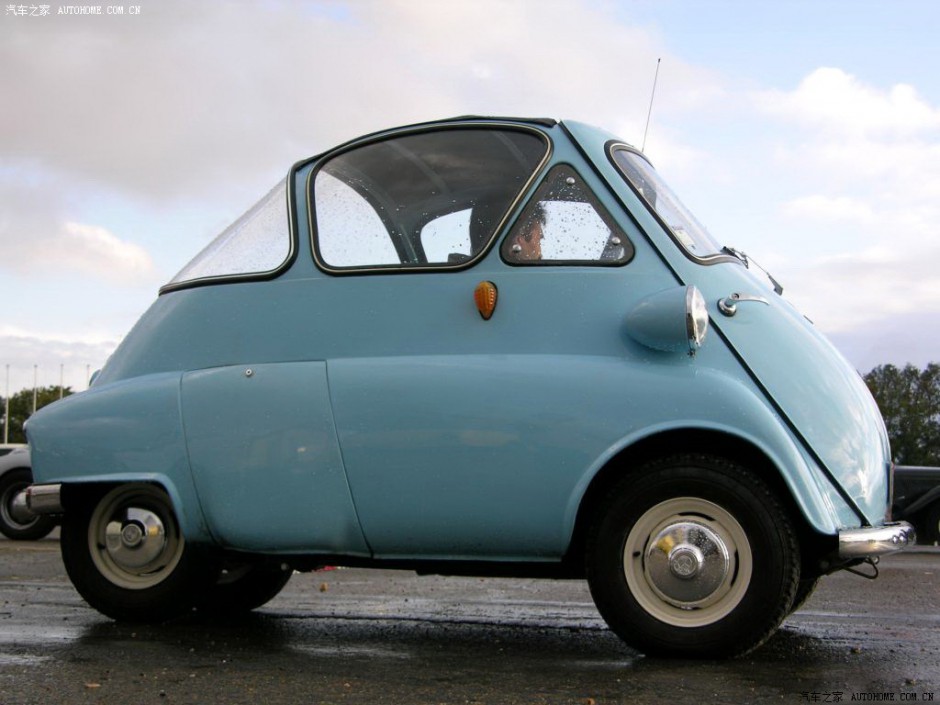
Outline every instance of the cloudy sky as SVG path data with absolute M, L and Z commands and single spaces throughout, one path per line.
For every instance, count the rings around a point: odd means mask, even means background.
M 351 0 L 347 1 L 143 0 L 122 4 L 123 16 L 59 14 L 66 4 L 1 5 L 0 31 L 0 375 L 8 365 L 10 390 L 64 382 L 79 391 L 168 280 L 205 244 L 280 179 L 292 163 L 359 134 L 394 125 L 464 114 L 552 116 L 594 123 L 641 145 L 657 59 L 662 60 L 646 151 L 655 165 L 720 242 L 745 250 L 785 285 L 786 295 L 827 333 L 861 372 L 883 363 L 923 365 L 940 357 L 940 151 L 940 50 L 936 42 L 940 5 L 932 0 L 786 2 L 669 0 Z

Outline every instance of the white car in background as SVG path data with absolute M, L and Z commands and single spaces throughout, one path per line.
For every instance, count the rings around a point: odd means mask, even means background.
M 26 507 L 24 491 L 32 482 L 32 468 L 29 448 L 24 445 L 5 445 L 0 448 L 0 533 L 13 540 L 36 540 L 45 537 L 55 528 L 57 521 L 51 517 L 36 515 Z

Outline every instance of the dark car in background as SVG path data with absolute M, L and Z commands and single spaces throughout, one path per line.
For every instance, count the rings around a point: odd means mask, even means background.
M 940 542 L 940 467 L 908 466 L 896 466 L 894 480 L 894 500 L 892 509 L 893 517 L 903 519 L 914 525 L 917 535 L 917 543 L 923 545 L 934 545 Z

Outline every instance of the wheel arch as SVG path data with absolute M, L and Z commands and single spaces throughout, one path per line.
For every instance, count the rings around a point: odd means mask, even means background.
M 141 474 L 116 477 L 109 475 L 80 478 L 71 478 L 62 484 L 62 505 L 65 512 L 76 511 L 78 507 L 98 499 L 112 489 L 123 485 L 136 484 L 148 484 L 162 489 L 168 496 L 182 534 L 188 542 L 199 543 L 214 543 L 210 535 L 200 513 L 186 510 L 187 503 L 175 483 L 169 477 L 155 474 Z
M 0 470 L 0 481 L 9 474 L 16 471 L 23 470 L 28 471 L 32 476 L 32 467 L 28 464 L 17 464 Z
M 29 438 L 34 482 L 38 484 L 62 484 L 64 494 L 74 494 L 80 502 L 83 493 L 100 486 L 114 486 L 136 482 L 160 485 L 169 496 L 181 530 L 188 542 L 209 543 L 212 539 L 194 484 L 183 423 L 180 398 L 182 373 L 177 371 L 147 375 L 106 384 L 97 384 L 85 392 L 67 397 L 40 410 L 29 419 L 27 434 Z
M 580 497 L 572 527 L 565 562 L 576 572 L 580 572 L 584 564 L 587 537 L 597 509 L 610 489 L 624 477 L 655 458 L 692 453 L 701 453 L 721 457 L 752 469 L 773 491 L 794 525 L 801 550 L 803 568 L 806 574 L 820 572 L 820 561 L 837 547 L 837 537 L 818 521 L 820 512 L 824 512 L 826 502 L 815 487 L 788 476 L 771 454 L 754 441 L 724 429 L 687 426 L 655 431 L 622 447 L 604 461 L 590 479 Z

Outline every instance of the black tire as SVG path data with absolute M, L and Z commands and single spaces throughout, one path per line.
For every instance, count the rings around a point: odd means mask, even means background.
M 127 484 L 112 489 L 67 510 L 63 522 L 60 542 L 64 564 L 71 581 L 84 599 L 98 611 L 118 621 L 158 623 L 189 614 L 219 576 L 219 565 L 208 549 L 187 544 L 183 537 L 169 498 L 162 488 L 148 484 Z
M 286 586 L 292 575 L 292 570 L 283 568 L 280 564 L 268 564 L 244 564 L 237 566 L 228 567 L 223 571 L 215 585 L 210 588 L 200 609 L 203 613 L 215 616 L 233 616 L 253 610 L 269 602 Z
M 6 472 L 0 479 L 0 533 L 13 540 L 36 540 L 46 537 L 55 527 L 57 522 L 49 516 L 26 516 L 14 508 L 13 501 L 16 496 L 32 484 L 32 477 L 31 470 L 27 468 L 19 468 Z
M 792 614 L 802 608 L 812 595 L 817 587 L 821 577 L 800 579 L 797 588 L 789 614 Z
M 940 499 L 926 508 L 923 512 L 923 536 L 918 536 L 918 543 L 930 546 L 940 542 Z
M 798 586 L 800 566 L 799 551 L 792 523 L 768 487 L 747 468 L 715 456 L 683 455 L 650 462 L 620 482 L 601 505 L 587 541 L 587 570 L 589 585 L 597 607 L 611 629 L 633 648 L 652 656 L 715 658 L 743 655 L 763 643 L 789 613 Z

